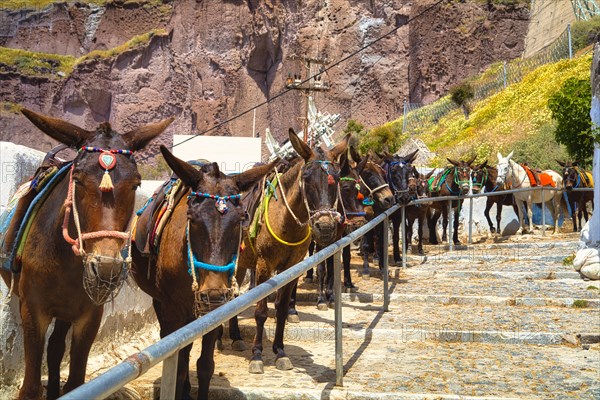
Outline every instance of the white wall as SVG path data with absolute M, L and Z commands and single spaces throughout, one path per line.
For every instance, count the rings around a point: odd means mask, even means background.
M 191 135 L 174 135 L 173 141 L 174 145 L 172 150 L 175 156 L 185 161 L 203 159 L 218 163 L 221 171 L 227 174 L 242 172 L 250 168 L 257 162 L 261 162 L 261 138 L 248 137 L 198 136 L 178 146 L 178 144 L 192 137 Z

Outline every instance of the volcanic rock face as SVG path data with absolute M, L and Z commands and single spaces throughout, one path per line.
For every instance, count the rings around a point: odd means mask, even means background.
M 425 12 L 434 1 L 387 0 L 379 1 L 333 0 L 255 0 L 239 1 L 191 0 L 171 1 L 141 0 L 137 2 L 109 2 L 105 7 L 57 4 L 43 10 L 0 11 L 0 44 L 8 47 L 78 56 L 94 50 L 109 49 L 153 28 L 166 28 L 169 35 L 156 35 L 148 42 L 110 57 L 97 57 L 79 63 L 71 74 L 65 77 L 24 77 L 17 70 L 0 74 L 0 102 L 18 103 L 68 120 L 90 130 L 106 119 L 121 132 L 137 126 L 173 115 L 178 117 L 168 132 L 180 134 L 200 133 L 241 136 L 252 135 L 253 112 L 228 122 L 228 120 L 262 103 L 256 110 L 256 132 L 262 133 L 268 127 L 282 141 L 286 136 L 288 127 L 301 130 L 305 99 L 299 90 L 277 96 L 286 90 L 286 78 L 297 74 L 306 77 L 304 57 L 327 59 L 326 65 L 335 65 L 321 76 L 332 89 L 314 93 L 318 109 L 342 114 L 341 130 L 349 118 L 371 127 L 398 117 L 402 112 L 404 97 L 413 102 L 432 101 L 469 74 L 479 72 L 490 62 L 517 57 L 522 50 L 528 15 L 527 5 L 502 7 L 477 3 L 449 2 Z M 0 138 L 46 150 L 50 144 L 39 140 L 39 133 L 17 114 L 0 110 Z M 360 51 L 365 45 L 385 35 L 372 46 Z M 164 135 L 163 142 L 170 142 L 171 135 Z M 356 55 L 336 64 L 358 50 Z

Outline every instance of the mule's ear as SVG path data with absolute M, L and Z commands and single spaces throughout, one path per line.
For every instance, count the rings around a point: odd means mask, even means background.
M 364 169 L 369 159 L 369 155 L 366 156 L 359 161 L 356 167 L 356 169 L 357 173 L 360 175 Z
M 566 163 L 562 161 L 558 160 L 555 161 L 560 165 L 560 166 L 565 167 Z
M 349 175 L 350 172 L 350 168 L 348 154 L 347 152 L 343 152 L 340 156 L 340 162 L 339 160 L 340 166 L 340 174 L 341 176 L 345 176 Z
M 92 136 L 93 132 L 88 131 L 65 121 L 34 112 L 23 107 L 20 112 L 33 123 L 38 128 L 49 136 L 62 143 L 70 147 L 80 147 Z
M 419 150 L 417 148 L 415 151 L 403 157 L 406 163 L 412 163 L 416 157 Z
M 478 167 L 481 169 L 486 168 L 488 165 L 488 161 L 486 160 Z
M 291 127 L 289 130 L 289 138 L 295 151 L 306 161 L 307 161 L 313 156 L 313 152 L 310 148 L 304 141 L 300 139 Z
M 579 160 L 575 160 L 572 164 L 573 167 L 575 167 L 579 166 L 580 162 Z
M 358 151 L 353 144 L 349 147 L 350 151 L 350 154 L 352 158 L 355 162 L 360 164 L 361 162 L 361 157 Z
M 169 166 L 182 182 L 193 190 L 196 190 L 199 184 L 203 179 L 203 174 L 188 163 L 174 156 L 165 146 L 161 145 L 160 150 L 165 160 Z
M 254 167 L 237 175 L 232 178 L 234 182 L 240 192 L 244 192 L 250 189 L 255 183 L 259 181 L 280 162 L 280 158 L 276 158 L 273 162 L 267 164 Z
M 469 160 L 465 162 L 470 166 L 473 162 L 474 162 L 477 157 L 477 155 L 475 155 Z
M 435 171 L 435 169 L 433 169 L 423 177 L 426 179 L 429 179 L 433 174 Z
M 173 121 L 174 117 L 169 118 L 159 122 L 146 125 L 135 129 L 122 135 L 123 138 L 130 148 L 130 150 L 136 151 L 141 149 L 156 137 L 162 133 Z
M 338 158 L 342 153 L 346 153 L 346 152 L 351 135 L 349 132 L 342 140 L 342 141 L 334 146 L 330 151 L 334 160 Z
M 507 155 L 506 159 L 509 160 L 510 160 L 513 155 L 514 151 L 512 151 Z
M 500 152 L 497 152 L 497 156 L 499 164 L 501 161 L 502 163 L 503 157 Z
M 460 163 L 456 161 L 449 158 L 446 159 L 453 165 L 456 166 L 458 166 Z

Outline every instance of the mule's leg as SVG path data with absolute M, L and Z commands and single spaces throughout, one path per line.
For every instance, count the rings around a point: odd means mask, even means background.
M 94 306 L 78 320 L 73 323 L 73 329 L 70 353 L 69 376 L 64 388 L 64 393 L 67 393 L 77 387 L 84 383 L 86 372 L 87 362 L 90 350 L 99 328 L 103 313 L 103 306 Z
M 412 240 L 413 234 L 413 227 L 415 219 L 415 216 L 411 214 L 416 211 L 411 211 L 407 213 L 405 231 L 405 237 L 403 238 L 404 244 L 403 245 L 406 250 L 406 254 L 409 254 L 411 251 Z
M 559 221 L 561 209 L 561 202 L 562 194 L 559 193 L 554 195 L 549 203 L 550 204 L 552 204 L 552 212 L 554 223 L 554 229 L 553 234 L 555 234 L 559 233 Z
M 304 276 L 304 282 L 311 283 L 315 282 L 314 281 L 314 269 L 312 268 L 307 271 L 305 278 Z M 315 251 L 316 243 L 313 241 L 311 241 L 308 251 L 309 256 L 313 255 Z
M 462 201 L 459 200 L 457 208 L 452 211 L 454 215 L 453 216 L 453 241 L 455 245 L 460 245 L 461 243 L 458 237 L 459 219 L 459 209 L 460 211 L 462 205 Z
M 350 246 L 345 246 L 342 251 L 342 254 L 344 274 L 344 287 L 347 292 L 355 292 L 358 288 L 353 284 L 351 276 L 351 255 Z
M 420 255 L 424 255 L 423 247 L 422 243 L 423 237 L 423 228 L 425 216 L 423 212 L 421 212 L 418 217 L 418 254 Z
M 395 264 L 398 265 L 401 263 L 402 259 L 400 253 L 399 245 L 400 235 L 400 224 L 405 222 L 401 220 L 401 215 L 399 215 L 400 211 L 395 212 L 391 218 L 393 231 L 392 238 L 393 256 Z
M 443 227 L 442 236 L 442 243 L 446 243 L 448 239 L 447 236 L 447 229 L 449 217 L 447 207 L 444 206 L 441 212 L 442 218 L 442 229 Z
M 527 205 L 526 205 L 528 221 L 529 228 L 529 232 L 533 233 L 533 213 L 532 209 L 533 201 L 533 196 L 529 194 L 527 201 Z
M 429 232 L 429 243 L 434 245 L 439 243 L 438 240 L 437 235 L 437 231 L 436 227 L 439 216 L 437 213 L 437 210 L 429 210 L 427 216 Z
M 267 303 L 267 297 L 257 302 L 254 315 L 256 326 L 256 331 L 253 343 L 252 352 L 252 358 L 249 365 L 249 373 L 260 374 L 264 373 L 264 366 L 262 358 L 263 346 L 264 325 L 267 319 L 268 314 Z M 268 270 L 264 259 L 260 258 L 257 260 L 256 273 L 256 279 L 258 285 L 264 282 L 268 279 Z M 279 307 L 285 309 L 287 314 L 288 307 Z M 289 296 L 288 296 L 286 304 L 289 304 Z
M 573 194 L 568 194 L 567 197 L 569 205 L 571 212 L 571 216 L 573 227 L 573 232 L 577 232 L 578 230 L 577 226 L 576 213 L 577 215 L 575 203 L 576 205 L 576 203 L 573 198 Z
M 276 323 L 276 328 L 273 343 L 273 351 L 276 356 L 276 360 L 275 364 L 277 369 L 282 370 L 289 370 L 293 368 L 293 365 L 285 353 L 284 348 L 283 340 L 288 308 L 286 307 L 280 307 L 279 305 L 289 303 L 289 299 L 293 285 L 298 280 L 296 279 L 279 289 L 277 299 L 280 303 L 276 305 L 277 318 Z
M 60 395 L 60 367 L 64 354 L 66 346 L 65 340 L 68 332 L 71 326 L 70 322 L 60 320 L 56 319 L 55 322 L 54 328 L 48 342 L 47 355 L 48 371 L 47 400 L 52 400 L 57 399 Z
M 214 357 L 214 349 L 218 334 L 216 329 L 203 336 L 201 354 L 196 364 L 198 381 L 198 400 L 208 400 L 210 381 L 214 373 L 215 366 Z
M 293 286 L 292 292 L 290 298 L 288 314 L 288 322 L 293 323 L 299 323 L 300 321 L 296 307 L 296 306 L 297 284 Z
M 327 257 L 329 258 L 325 261 L 326 265 L 326 283 L 325 294 L 326 300 L 328 305 L 333 304 L 335 300 L 333 289 L 334 279 L 334 262 L 333 257 Z
M 23 383 L 18 396 L 18 400 L 38 400 L 41 394 L 41 369 L 45 340 L 45 334 L 52 318 L 41 313 L 33 313 L 34 307 L 30 306 L 23 297 L 21 298 L 20 311 L 22 320 L 25 360 L 25 367 Z
M 519 229 L 517 230 L 517 234 L 523 234 L 524 226 L 523 206 L 523 201 L 521 200 L 517 200 L 515 197 L 515 200 L 517 208 L 519 223 Z
M 231 318 L 229 322 L 229 336 L 232 341 L 231 345 L 233 350 L 238 351 L 246 351 L 246 346 L 243 340 L 239 327 L 237 315 L 236 317 Z M 244 268 L 238 267 L 238 271 L 236 273 L 236 280 L 238 284 L 238 287 L 241 287 L 245 278 L 246 274 L 246 269 Z
M 328 278 L 327 276 L 325 262 L 322 262 L 317 265 L 318 271 L 318 279 L 319 285 L 318 292 L 317 309 L 322 310 L 327 310 L 328 308 L 327 299 L 325 291 L 325 283 Z
M 486 200 L 486 206 L 484 211 L 484 215 L 488 223 L 491 235 L 492 233 L 493 235 L 496 231 L 492 221 L 489 214 L 490 210 L 494 203 L 493 197 L 489 196 Z M 498 217 L 498 212 L 496 217 L 497 219 Z
M 370 230 L 361 240 L 361 245 L 363 260 L 363 266 L 361 274 L 364 278 L 368 278 L 370 274 L 368 256 L 369 258 L 370 243 L 373 234 Z

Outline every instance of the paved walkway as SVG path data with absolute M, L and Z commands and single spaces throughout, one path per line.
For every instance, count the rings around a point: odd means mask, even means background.
M 442 246 L 426 246 L 427 258 L 410 255 L 407 268 L 391 267 L 391 304 L 389 313 L 381 312 L 382 284 L 375 271 L 368 280 L 352 272 L 360 293 L 343 295 L 345 387 L 335 388 L 333 310 L 318 311 L 314 305 L 316 284 L 302 283 L 299 290 L 301 323 L 287 325 L 286 349 L 295 368 L 290 371 L 280 371 L 274 368 L 274 357 L 269 351 L 265 351 L 265 375 L 252 375 L 247 372 L 254 327 L 252 309 L 245 312 L 240 323 L 248 350 L 240 353 L 230 350 L 230 341 L 224 341 L 225 349 L 216 355 L 216 371 L 210 388 L 213 399 L 392 399 L 501 398 L 600 399 L 600 282 L 584 281 L 563 260 L 575 251 L 577 236 L 571 233 L 545 238 L 534 236 L 516 237 L 502 243 L 484 243 L 461 247 L 450 253 Z M 137 398 L 150 399 L 157 396 L 161 370 L 155 367 L 114 398 Z M 274 331 L 274 320 L 268 319 L 265 348 L 269 350 Z M 195 374 L 195 358 L 199 353 L 196 345 L 190 370 Z M 158 336 L 156 328 L 146 340 L 151 341 Z M 358 269 L 360 261 L 354 258 L 354 270 Z

